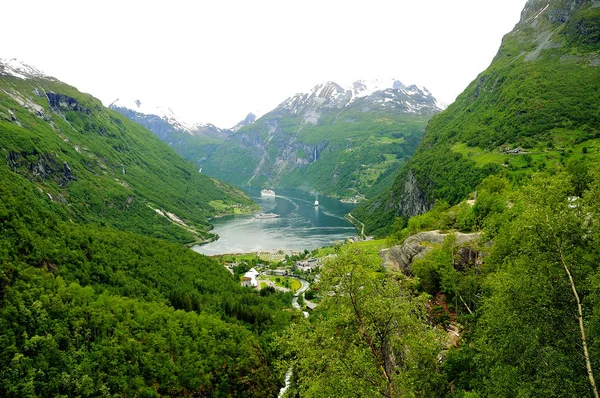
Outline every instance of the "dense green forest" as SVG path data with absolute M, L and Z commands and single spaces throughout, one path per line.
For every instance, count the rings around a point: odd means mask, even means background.
M 474 204 L 462 203 L 453 207 L 440 202 L 430 212 L 410 219 L 408 226 L 398 222 L 390 239 L 400 245 L 421 231 L 440 230 L 447 233 L 443 243 L 423 243 L 431 248 L 402 271 L 383 270 L 378 259 L 370 258 L 353 246 L 341 250 L 337 259 L 324 267 L 318 291 L 322 298 L 321 304 L 308 320 L 294 325 L 280 341 L 286 366 L 293 366 L 292 386 L 288 396 L 371 396 L 394 397 L 594 397 L 597 392 L 590 379 L 600 371 L 599 264 L 600 182 L 600 169 L 594 164 L 566 173 L 533 175 L 524 187 L 513 185 L 505 178 L 493 176 L 486 178 L 478 187 L 479 194 Z M 457 238 L 459 233 L 479 232 L 480 239 L 470 243 L 459 243 Z
M 283 310 L 291 305 L 291 295 L 277 294 L 264 297 L 240 287 L 238 281 L 219 264 L 178 244 L 94 224 L 83 225 L 69 221 L 68 214 L 22 177 L 3 168 L 0 198 L 0 319 L 2 334 L 0 340 L 0 396 L 97 396 L 104 395 L 139 396 L 177 395 L 244 396 L 276 396 L 279 380 L 269 368 L 274 356 L 270 344 L 275 334 L 290 321 L 290 313 Z

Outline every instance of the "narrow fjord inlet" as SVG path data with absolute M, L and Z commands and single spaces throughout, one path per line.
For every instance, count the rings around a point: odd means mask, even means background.
M 259 188 L 247 188 L 246 192 L 259 204 L 264 213 L 274 213 L 280 217 L 260 219 L 253 215 L 226 216 L 212 221 L 215 227 L 211 232 L 218 234 L 219 240 L 200 246 L 194 246 L 194 250 L 202 254 L 211 255 L 231 253 L 270 251 L 274 250 L 295 251 L 311 250 L 320 247 L 332 245 L 337 241 L 343 241 L 357 234 L 353 225 L 343 217 L 357 205 L 347 203 L 343 203 L 336 199 L 323 196 L 319 196 L 319 206 L 313 205 L 316 196 L 302 191 L 278 189 L 275 196 L 261 196 Z
M 600 0 L 539 0 L 396 2 L 303 1 L 143 2 L 105 0 L 101 7 L 32 0 L 2 4 L 4 40 L 0 52 L 0 398 L 40 397 L 441 398 L 600 398 L 600 143 Z

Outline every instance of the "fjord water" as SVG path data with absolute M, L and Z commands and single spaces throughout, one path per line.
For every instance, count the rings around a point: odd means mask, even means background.
M 356 235 L 356 231 L 352 224 L 343 218 L 356 206 L 352 204 L 342 203 L 339 200 L 323 196 L 318 196 L 319 204 L 318 208 L 314 206 L 316 195 L 300 191 L 277 189 L 275 197 L 261 197 L 259 188 L 247 188 L 246 192 L 259 204 L 262 212 L 279 214 L 279 218 L 263 219 L 256 219 L 254 215 L 230 216 L 216 219 L 212 221 L 215 227 L 213 232 L 219 235 L 219 239 L 207 244 L 193 247 L 193 250 L 206 255 L 247 252 L 268 251 L 279 249 L 286 251 L 298 251 L 331 245 L 340 240 Z

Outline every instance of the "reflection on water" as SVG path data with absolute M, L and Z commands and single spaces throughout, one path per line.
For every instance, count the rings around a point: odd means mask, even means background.
M 194 246 L 192 250 L 209 255 L 242 252 L 267 251 L 277 249 L 298 251 L 331 245 L 337 240 L 343 240 L 356 234 L 355 228 L 343 217 L 353 209 L 356 205 L 342 203 L 335 199 L 319 196 L 319 207 L 314 206 L 315 196 L 301 191 L 291 190 L 276 190 L 276 197 L 260 197 L 260 188 L 247 188 L 246 190 L 250 195 L 260 206 L 263 213 L 277 213 L 281 217 L 268 219 L 255 219 L 253 215 L 223 217 L 212 222 L 216 228 L 212 231 L 220 236 L 218 240 L 202 246 Z

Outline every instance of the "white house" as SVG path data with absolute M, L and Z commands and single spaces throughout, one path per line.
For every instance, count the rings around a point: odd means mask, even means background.
M 258 283 L 257 278 L 259 274 L 260 273 L 253 268 L 252 268 L 247 272 L 246 272 L 242 278 L 242 286 L 257 287 Z

